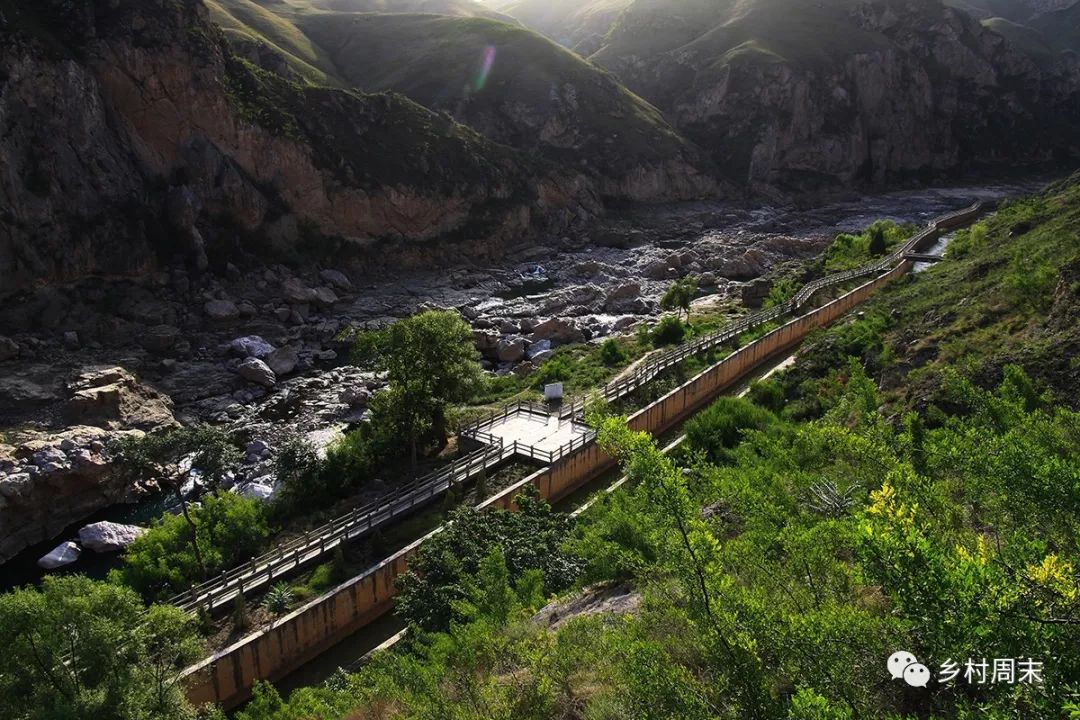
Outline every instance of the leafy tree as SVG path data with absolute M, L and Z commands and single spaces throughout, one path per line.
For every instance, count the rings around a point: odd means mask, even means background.
M 360 367 L 386 373 L 389 384 L 388 390 L 378 396 L 372 406 L 373 422 L 388 423 L 410 447 L 410 455 L 415 468 L 420 442 L 429 435 L 443 447 L 447 440 L 446 411 L 449 404 L 466 400 L 482 387 L 483 377 L 469 326 L 456 312 L 431 310 L 396 322 L 382 329 L 357 333 L 354 338 L 353 359 Z
M 669 311 L 678 309 L 686 313 L 686 321 L 689 321 L 691 304 L 698 291 L 698 279 L 694 276 L 686 276 L 675 281 L 661 298 L 661 308 Z
M 201 649 L 193 628 L 194 620 L 175 607 L 155 606 L 143 617 L 143 605 L 134 591 L 77 576 L 45 577 L 41 589 L 22 588 L 0 596 L 0 641 L 5 647 L 0 659 L 0 716 L 14 720 L 35 720 L 49 718 L 113 718 L 117 720 L 177 719 L 194 717 L 178 682 L 180 671 L 199 656 Z
M 208 566 L 204 559 L 197 526 L 191 515 L 183 487 L 194 472 L 198 472 L 203 483 L 211 488 L 218 485 L 227 471 L 239 463 L 240 452 L 226 431 L 204 425 L 193 425 L 161 433 L 123 439 L 115 447 L 121 471 L 132 477 L 143 480 L 163 478 L 174 478 L 173 488 L 181 508 L 181 513 L 189 528 L 189 540 L 202 580 L 207 577 Z
M 498 549 L 508 570 L 510 582 L 516 584 L 530 569 L 543 572 L 544 588 L 550 593 L 564 589 L 575 580 L 580 570 L 577 560 L 563 551 L 562 544 L 569 532 L 572 522 L 568 516 L 553 512 L 548 504 L 539 499 L 534 487 L 516 497 L 518 512 L 498 510 L 479 511 L 471 508 L 460 508 L 450 513 L 450 521 L 444 530 L 424 543 L 415 562 L 410 564 L 409 572 L 399 580 L 401 590 L 396 601 L 396 612 L 411 624 L 429 631 L 446 629 L 452 621 L 463 619 L 460 603 L 474 598 L 473 582 L 481 573 L 487 559 Z M 487 573 L 494 572 L 494 567 L 488 566 Z
M 673 316 L 665 316 L 657 323 L 652 332 L 651 337 L 653 344 L 659 346 L 676 344 L 682 342 L 686 335 L 686 327 L 680 318 Z
M 264 508 L 259 501 L 228 492 L 218 492 L 203 497 L 200 505 L 190 509 L 187 517 L 166 514 L 125 550 L 122 566 L 110 574 L 114 579 L 137 590 L 148 598 L 164 598 L 184 591 L 197 581 L 206 577 L 206 573 L 217 573 L 246 561 L 258 552 L 270 531 Z M 198 530 L 201 551 L 197 557 L 193 551 L 191 540 L 191 524 Z
M 870 227 L 869 232 L 868 252 L 874 256 L 881 256 L 886 254 L 887 250 L 887 242 L 885 228 L 880 224 L 875 224 Z
M 615 338 L 609 338 L 602 343 L 600 349 L 600 356 L 603 363 L 608 366 L 616 366 L 627 361 L 628 357 L 626 352 Z

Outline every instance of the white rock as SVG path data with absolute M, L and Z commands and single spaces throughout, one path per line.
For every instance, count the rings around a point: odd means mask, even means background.
M 255 358 L 247 358 L 237 367 L 237 371 L 244 379 L 264 387 L 273 387 L 276 383 L 277 379 L 275 374 L 264 361 Z
M 74 541 L 67 541 L 59 545 L 47 554 L 42 557 L 37 561 L 37 565 L 42 568 L 48 570 L 53 570 L 74 563 L 81 556 L 81 549 Z
M 231 341 L 230 346 L 230 350 L 235 354 L 243 358 L 254 357 L 260 359 L 264 359 L 277 349 L 262 337 L 255 335 L 251 335 L 237 338 Z
M 542 353 L 552 350 L 552 344 L 551 340 L 545 339 L 532 343 L 528 345 L 526 352 L 528 358 L 533 359 Z
M 98 552 L 109 552 L 119 550 L 129 545 L 140 536 L 146 532 L 146 528 L 103 521 L 85 526 L 79 532 L 79 541 L 83 547 Z
M 274 493 L 274 489 L 265 483 L 257 482 L 249 482 L 240 487 L 239 493 L 242 497 L 262 501 L 267 501 L 273 498 Z

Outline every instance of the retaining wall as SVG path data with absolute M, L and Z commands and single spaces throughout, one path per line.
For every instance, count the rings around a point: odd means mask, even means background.
M 395 593 L 394 578 L 403 573 L 421 545 L 435 530 L 390 557 L 371 570 L 318 597 L 297 610 L 185 671 L 188 698 L 197 705 L 212 702 L 231 707 L 247 699 L 256 680 L 278 680 L 389 610 Z M 792 320 L 742 348 L 628 418 L 631 428 L 661 434 L 683 421 L 768 358 L 795 346 L 813 329 L 826 326 L 858 304 L 883 285 L 908 271 L 913 263 L 905 261 L 889 271 L 821 307 Z M 513 508 L 513 499 L 528 483 L 536 486 L 541 496 L 555 502 L 614 466 L 613 461 L 593 442 L 549 467 L 534 473 L 487 500 L 481 507 Z

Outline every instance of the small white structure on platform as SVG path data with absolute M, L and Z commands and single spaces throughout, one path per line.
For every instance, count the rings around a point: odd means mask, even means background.
M 560 381 L 559 383 L 554 383 L 546 384 L 544 388 L 544 396 L 546 401 L 561 400 L 564 394 L 563 385 Z

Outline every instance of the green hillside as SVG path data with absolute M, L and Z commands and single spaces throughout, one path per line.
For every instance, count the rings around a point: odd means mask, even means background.
M 299 19 L 299 24 L 308 37 L 325 49 L 345 81 L 365 91 L 395 90 L 428 107 L 445 110 L 494 139 L 518 147 L 542 147 L 550 156 L 577 163 L 585 160 L 607 173 L 647 160 L 659 161 L 678 156 L 688 146 L 653 106 L 626 90 L 611 76 L 539 34 L 517 26 L 481 18 L 399 14 L 315 14 Z
M 811 337 L 788 372 L 752 387 L 748 398 L 723 397 L 686 424 L 684 445 L 663 456 L 646 433 L 630 433 L 624 419 L 593 414 L 601 445 L 620 461 L 629 481 L 574 520 L 523 497 L 520 514 L 458 510 L 449 529 L 422 547 L 394 609 L 411 627 L 407 638 L 356 672 L 282 698 L 265 684 L 237 720 L 393 717 L 574 719 L 810 720 L 1076 717 L 1080 672 L 1080 590 L 1078 528 L 1080 513 L 1080 414 L 1077 409 L 1080 290 L 1080 176 L 1038 197 L 1011 204 L 953 241 L 946 261 L 883 289 L 850 317 Z M 899 648 L 919 659 L 930 684 L 911 688 L 887 664 Z M 980 658 L 1013 659 L 1011 680 L 991 681 L 990 659 L 980 672 Z

